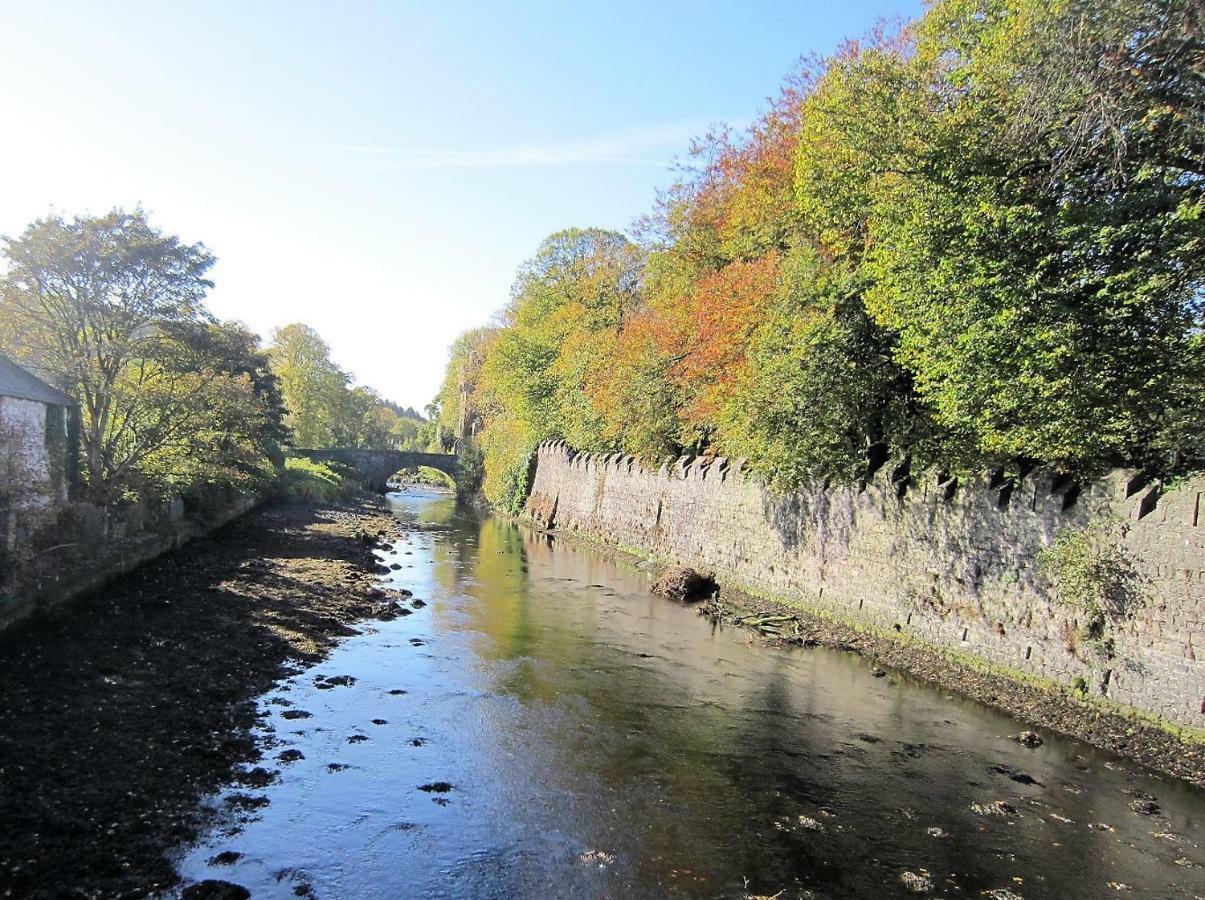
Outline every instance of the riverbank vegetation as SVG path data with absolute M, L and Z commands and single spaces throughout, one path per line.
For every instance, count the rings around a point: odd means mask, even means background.
M 304 457 L 290 457 L 285 461 L 284 472 L 284 484 L 287 497 L 304 502 L 333 502 L 349 494 L 349 480 L 332 465 L 316 462 Z
M 0 283 L 0 351 L 30 368 L 78 401 L 77 427 L 81 498 L 99 506 L 202 494 L 215 487 L 262 493 L 280 482 L 288 446 L 424 449 L 434 441 L 436 425 L 358 385 L 330 360 L 329 349 L 314 330 L 296 323 L 277 330 L 269 347 L 263 349 L 258 336 L 239 323 L 218 320 L 205 305 L 214 257 L 203 244 L 188 244 L 153 227 L 143 211 L 114 211 L 102 216 L 43 218 L 1 244 L 6 272 Z M 0 502 L 19 503 L 22 486 L 12 476 L 0 484 Z
M 624 451 L 651 458 L 687 453 L 737 455 L 777 487 L 789 489 L 811 481 L 856 482 L 887 457 L 957 473 L 989 464 L 1017 473 L 1039 462 L 1081 477 L 1121 463 L 1168 475 L 1199 469 L 1205 459 L 1205 320 L 1205 75 L 1201 6 L 1181 0 L 937 0 L 920 20 L 848 42 L 830 57 L 805 61 L 745 134 L 720 129 L 697 140 L 689 165 L 631 237 L 598 229 L 571 229 L 551 235 L 522 268 L 498 325 L 466 333 L 454 346 L 437 409 L 441 428 L 471 437 L 484 452 L 484 490 L 489 500 L 512 511 L 526 494 L 530 454 L 541 439 L 562 438 L 581 450 Z

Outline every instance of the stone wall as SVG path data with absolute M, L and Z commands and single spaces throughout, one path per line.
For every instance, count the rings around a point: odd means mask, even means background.
M 190 506 L 178 498 L 158 503 L 142 503 L 107 509 L 75 502 L 60 510 L 56 521 L 31 537 L 26 545 L 18 548 L 19 555 L 0 556 L 0 602 L 0 630 L 41 608 L 54 606 L 102 586 L 106 582 L 227 523 L 257 506 L 263 498 L 222 488 L 214 488 Z
M 741 463 L 720 459 L 680 459 L 652 470 L 629 456 L 579 454 L 559 442 L 540 446 L 527 513 L 542 524 L 715 572 L 719 580 L 933 645 L 1094 694 L 1178 724 L 1205 729 L 1205 664 L 1197 661 L 1196 648 L 1205 646 L 1205 478 L 1188 481 L 1164 492 L 1133 470 L 1116 470 L 1097 482 L 1082 485 L 1039 469 L 1012 480 L 999 471 L 964 481 L 885 466 L 862 488 L 819 488 L 780 497 L 741 471 Z M 1077 533 L 1092 525 L 1117 545 L 1113 559 L 1127 587 L 1122 607 L 1107 618 L 1103 633 L 1093 633 L 1086 611 L 1062 598 L 1037 561 L 1061 532 Z

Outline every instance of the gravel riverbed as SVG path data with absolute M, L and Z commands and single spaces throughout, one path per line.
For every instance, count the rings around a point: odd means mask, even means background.
M 360 499 L 338 506 L 270 505 L 81 599 L 26 620 L 0 635 L 0 897 L 140 897 L 169 887 L 178 881 L 167 852 L 194 837 L 206 823 L 198 799 L 224 784 L 241 780 L 251 787 L 265 775 L 251 731 L 258 715 L 254 698 L 291 671 L 319 660 L 361 620 L 391 616 L 394 598 L 378 588 L 373 544 L 391 537 L 398 524 L 377 499 Z

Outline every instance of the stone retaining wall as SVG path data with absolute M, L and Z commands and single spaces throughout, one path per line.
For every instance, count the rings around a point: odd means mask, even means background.
M 741 463 L 720 459 L 679 459 L 652 470 L 630 456 L 581 454 L 559 442 L 541 445 L 526 513 L 546 526 L 580 532 L 613 545 L 649 552 L 661 559 L 713 570 L 720 580 L 806 606 L 1085 691 L 1177 724 L 1205 730 L 1205 664 L 1197 661 L 1196 648 L 1205 644 L 1205 478 L 1193 479 L 1164 492 L 1133 470 L 1116 470 L 1095 483 L 1081 485 L 1038 469 L 1014 480 L 997 471 L 966 481 L 884 467 L 864 487 L 816 489 L 780 497 L 741 471 Z M 1124 608 L 1107 618 L 1103 634 L 1091 634 L 1088 613 L 1061 598 L 1036 560 L 1064 529 L 1074 533 L 1094 524 L 1117 543 L 1116 561 L 1128 584 Z
M 104 509 L 81 503 L 71 504 L 59 512 L 58 523 L 39 534 L 39 545 L 23 554 L 18 571 L 0 572 L 0 631 L 40 608 L 49 608 L 98 588 L 109 581 L 222 526 L 261 504 L 263 497 L 219 488 L 212 491 L 190 509 L 180 498 L 156 504 L 137 504 L 116 509 Z

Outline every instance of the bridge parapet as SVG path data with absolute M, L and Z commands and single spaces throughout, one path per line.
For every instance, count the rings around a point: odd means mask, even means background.
M 436 469 L 454 478 L 456 474 L 457 454 L 430 453 L 409 451 L 373 450 L 358 448 L 319 448 L 315 449 L 294 449 L 289 452 L 294 456 L 307 458 L 315 462 L 335 462 L 351 468 L 358 474 L 363 485 L 370 490 L 385 491 L 388 479 L 399 470 L 424 466 Z

